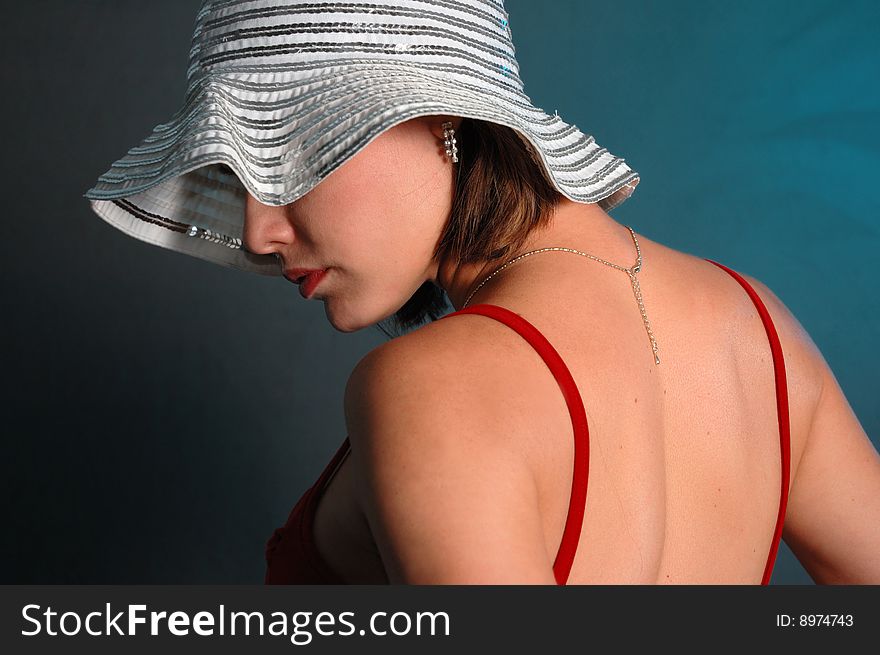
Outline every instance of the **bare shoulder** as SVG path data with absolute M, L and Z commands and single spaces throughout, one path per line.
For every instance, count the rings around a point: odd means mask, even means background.
M 412 421 L 434 421 L 450 427 L 468 424 L 474 425 L 491 420 L 491 404 L 488 398 L 476 398 L 481 389 L 492 388 L 491 379 L 498 360 L 498 348 L 504 348 L 505 332 L 482 317 L 464 315 L 448 320 L 439 320 L 382 344 L 365 355 L 352 370 L 345 391 L 346 418 L 352 422 L 349 428 L 356 428 L 385 410 L 393 413 L 397 420 L 404 420 L 403 409 Z M 491 435 L 488 430 L 479 434 Z
M 450 411 L 448 416 L 444 416 L 444 409 L 450 409 L 454 389 L 443 383 L 448 371 L 454 367 L 454 342 L 445 349 L 436 340 L 428 339 L 418 330 L 384 343 L 367 353 L 356 365 L 348 378 L 344 399 L 346 420 L 352 440 L 371 432 L 366 429 L 369 422 L 388 419 L 383 413 L 406 408 L 409 413 L 431 411 L 436 420 L 450 420 L 454 412 Z
M 469 351 L 480 346 L 455 338 L 463 327 L 444 320 L 388 342 L 368 353 L 353 370 L 345 390 L 345 416 L 351 442 L 352 474 L 358 503 L 369 525 L 391 583 L 438 584 L 553 583 L 552 566 L 548 560 L 532 471 L 518 450 L 504 441 L 505 432 L 492 423 L 493 412 L 477 397 L 488 384 L 472 384 L 471 377 L 485 374 L 487 368 L 468 361 Z M 497 542 L 516 546 L 494 551 L 490 559 L 484 555 Z
M 790 489 L 797 478 L 800 470 L 800 463 L 807 448 L 812 423 L 823 387 L 825 362 L 820 350 L 808 332 L 792 311 L 769 286 L 752 275 L 740 271 L 736 271 L 753 289 L 769 315 L 781 346 L 790 422 L 790 452 L 791 458 Z M 751 340 L 748 346 L 756 348 L 759 352 L 766 353 L 769 348 L 767 332 L 752 300 L 738 282 L 725 272 L 717 270 L 720 277 L 716 293 L 733 298 L 730 302 L 731 308 L 726 309 L 726 320 L 732 325 L 738 336 L 747 334 Z M 763 371 L 769 364 L 766 357 L 757 364 Z M 756 358 L 750 356 L 749 361 L 759 362 Z M 734 289 L 739 293 L 731 294 L 730 289 Z M 716 266 L 707 263 L 712 269 Z M 752 326 L 751 330 L 746 329 L 748 325 Z
M 685 303 L 677 305 L 676 309 L 683 315 L 691 314 L 687 320 L 697 320 L 693 317 L 707 317 L 708 324 L 702 328 L 729 329 L 737 334 L 737 338 L 747 335 L 751 338 L 748 346 L 763 349 L 767 348 L 767 336 L 753 302 L 746 291 L 734 277 L 706 259 L 651 242 L 661 263 L 670 302 L 685 298 Z M 769 285 L 754 276 L 737 269 L 733 270 L 752 287 L 769 314 L 781 344 L 790 396 L 796 401 L 793 409 L 809 417 L 818 401 L 825 375 L 826 364 L 818 347 L 795 314 Z M 742 329 L 750 322 L 756 328 L 750 331 Z
M 811 416 L 818 401 L 823 384 L 825 361 L 818 347 L 808 332 L 792 311 L 768 285 L 752 275 L 740 271 L 736 271 L 753 288 L 769 314 L 781 345 L 789 394 L 792 401 L 792 409 L 798 411 L 807 417 Z M 745 316 L 756 317 L 755 305 L 744 291 L 738 296 L 737 305 L 740 310 L 730 317 Z M 728 284 L 742 289 L 733 278 L 719 270 Z M 762 332 L 759 341 L 766 343 L 766 336 Z M 716 266 L 707 263 L 711 268 Z
M 793 480 L 785 518 L 783 537 L 815 582 L 827 584 L 877 584 L 880 579 L 880 456 L 861 425 L 828 363 L 811 337 L 794 315 L 768 286 L 751 276 L 743 275 L 762 299 L 776 326 L 783 349 L 787 369 L 791 368 L 794 383 L 788 386 L 793 404 L 799 401 L 798 393 L 809 398 L 809 410 L 803 443 L 795 464 L 797 473 Z
M 818 368 L 818 362 L 822 357 L 820 351 L 807 331 L 789 308 L 770 287 L 752 275 L 740 272 L 739 274 L 752 286 L 766 307 L 772 318 L 781 340 L 790 347 L 792 354 L 804 356 Z
M 880 580 L 880 455 L 860 423 L 822 352 L 794 313 L 768 285 L 751 275 L 736 271 L 753 288 L 770 315 L 782 348 L 787 381 L 792 432 L 790 493 L 785 510 L 783 538 L 813 579 L 822 584 L 877 584 Z M 732 277 L 709 262 L 689 262 L 700 266 L 699 271 L 689 267 L 691 274 L 708 281 L 693 291 L 702 303 L 715 309 L 715 321 L 734 325 L 738 333 L 748 333 L 758 347 L 766 348 L 766 337 L 752 301 L 745 293 L 731 293 L 743 289 Z M 744 330 L 749 321 L 754 330 Z

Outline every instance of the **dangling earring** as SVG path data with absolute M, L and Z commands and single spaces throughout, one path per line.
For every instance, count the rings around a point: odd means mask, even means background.
M 444 130 L 444 143 L 446 155 L 451 158 L 453 163 L 459 162 L 457 154 L 458 150 L 456 145 L 455 132 L 451 122 L 444 122 L 442 126 Z

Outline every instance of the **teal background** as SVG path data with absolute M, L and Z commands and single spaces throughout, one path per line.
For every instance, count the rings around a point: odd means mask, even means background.
M 8 6 L 0 30 L 0 81 L 4 87 L 2 169 L 5 232 L 0 244 L 4 291 L 4 454 L 0 470 L 8 503 L 0 553 L 0 581 L 7 583 L 246 583 L 262 581 L 264 544 L 345 437 L 341 395 L 349 372 L 363 354 L 386 339 L 377 329 L 344 335 L 329 329 L 321 303 L 305 303 L 286 281 L 243 274 L 130 239 L 93 215 L 81 195 L 111 163 L 174 113 L 183 95 L 189 42 L 198 1 L 71 2 L 38 0 Z M 796 315 L 825 355 L 865 429 L 878 443 L 878 322 L 880 311 L 874 284 L 879 221 L 875 178 L 880 171 L 879 7 L 873 2 L 509 2 L 510 23 L 527 92 L 538 105 L 579 127 L 642 174 L 637 192 L 612 214 L 652 239 L 754 275 L 772 288 Z M 777 584 L 811 583 L 783 542 L 772 581 Z

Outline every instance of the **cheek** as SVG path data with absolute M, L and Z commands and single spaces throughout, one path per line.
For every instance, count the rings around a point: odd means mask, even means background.
M 345 269 L 346 277 L 356 288 L 348 289 L 363 301 L 368 301 L 367 293 L 395 297 L 401 304 L 409 298 L 399 296 L 414 292 L 424 281 L 435 248 L 450 208 L 452 177 L 442 158 L 427 153 L 431 146 L 403 133 L 400 137 L 379 137 L 364 150 L 337 169 L 323 182 L 316 194 L 321 196 L 321 216 L 328 219 L 321 228 L 321 249 L 327 253 L 328 261 Z
M 386 230 L 383 234 L 364 234 L 358 244 L 358 251 L 351 254 L 351 260 L 349 297 L 362 305 L 362 309 L 370 314 L 383 314 L 376 321 L 400 308 L 426 279 L 427 254 L 413 248 L 412 240 L 403 235 Z
M 442 184 L 443 179 L 450 180 L 444 160 L 438 153 L 441 148 L 429 132 L 406 126 L 398 126 L 378 136 L 364 149 L 337 170 L 339 183 L 352 203 L 399 212 L 416 209 L 432 198 Z

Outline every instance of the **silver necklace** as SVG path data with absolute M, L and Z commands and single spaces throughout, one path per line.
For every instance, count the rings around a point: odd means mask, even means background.
M 660 364 L 660 359 L 658 353 L 658 346 L 652 331 L 645 309 L 637 276 L 642 267 L 642 258 L 638 241 L 635 233 L 630 226 L 625 225 L 631 234 L 637 253 L 637 262 L 629 268 L 612 263 L 593 255 L 570 248 L 562 247 L 546 247 L 524 253 L 505 263 L 482 281 L 468 296 L 462 308 L 465 309 L 474 295 L 482 286 L 508 266 L 525 257 L 538 253 L 548 251 L 560 251 L 569 252 L 589 258 L 616 269 L 626 272 L 630 278 L 633 290 L 650 342 L 656 366 Z

